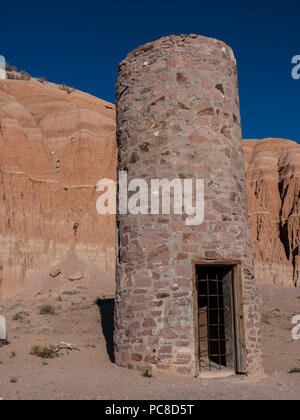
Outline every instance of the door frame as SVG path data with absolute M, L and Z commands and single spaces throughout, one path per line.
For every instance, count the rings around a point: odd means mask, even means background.
M 198 296 L 196 282 L 197 279 L 196 274 L 196 266 L 202 266 L 206 267 L 213 266 L 225 266 L 232 267 L 233 278 L 232 279 L 232 304 L 233 312 L 232 310 L 233 317 L 232 321 L 233 328 L 234 346 L 235 374 L 247 374 L 247 368 L 246 349 L 245 340 L 244 311 L 243 287 L 242 264 L 241 260 L 192 260 L 193 270 L 193 301 L 195 348 L 195 371 L 197 376 L 199 373 L 199 356 L 200 352 L 199 331 L 198 304 Z

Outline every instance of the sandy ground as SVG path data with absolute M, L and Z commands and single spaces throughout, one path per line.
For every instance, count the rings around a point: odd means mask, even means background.
M 288 374 L 291 369 L 300 366 L 300 340 L 293 341 L 291 335 L 292 326 L 291 321 L 293 315 L 300 314 L 300 289 L 284 289 L 266 285 L 259 287 L 262 305 L 262 329 L 263 337 L 265 378 L 254 378 L 232 377 L 220 379 L 210 379 L 170 378 L 162 375 L 151 378 L 142 378 L 141 373 L 120 368 L 110 361 L 111 345 L 111 335 L 113 300 L 109 300 L 114 294 L 108 286 L 100 288 L 98 283 L 84 280 L 76 282 L 63 281 L 60 285 L 57 279 L 53 289 L 49 288 L 49 284 L 39 290 L 35 289 L 14 298 L 2 299 L 0 303 L 0 313 L 7 318 L 10 345 L 0 347 L 0 398 L 25 400 L 32 399 L 168 399 L 174 400 L 197 399 L 300 399 L 300 373 Z M 71 343 L 79 347 L 81 351 L 62 351 L 57 358 L 44 360 L 29 353 L 33 344 L 57 344 L 63 341 Z M 40 315 L 40 307 L 45 304 L 51 304 L 55 309 L 55 314 Z

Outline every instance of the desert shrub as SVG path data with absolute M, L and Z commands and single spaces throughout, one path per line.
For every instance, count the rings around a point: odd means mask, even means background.
M 17 72 L 17 70 L 16 66 L 14 66 L 6 62 L 5 65 L 5 67 L 6 71 L 11 72 Z
M 152 374 L 147 370 L 143 372 L 142 375 L 144 377 L 148 378 L 152 378 Z
M 18 74 L 20 74 L 20 80 L 30 81 L 29 80 L 31 79 L 31 75 L 25 71 L 22 71 Z
M 65 291 L 61 294 L 65 295 L 69 295 L 70 296 L 79 294 L 82 292 L 75 290 L 68 290 L 70 291 Z
M 15 66 L 11 65 L 8 63 L 6 63 L 6 71 L 11 72 L 17 72 L 17 68 Z
M 291 369 L 289 373 L 292 374 L 296 373 L 300 373 L 300 367 L 296 367 L 296 368 Z
M 12 80 L 18 80 L 19 78 L 18 74 L 16 73 L 11 72 L 7 72 L 6 74 L 6 78 Z
M 62 90 L 66 91 L 69 95 L 70 94 L 74 91 L 75 91 L 75 88 L 69 87 L 65 85 L 61 84 L 60 86 L 59 84 L 59 89 Z
M 58 355 L 56 351 L 56 347 L 53 345 L 44 346 L 38 345 L 33 345 L 30 353 L 32 355 L 34 355 L 43 359 L 52 359 L 56 357 L 58 357 Z
M 45 304 L 40 307 L 40 314 L 45 315 L 53 315 L 55 313 L 55 309 L 53 305 L 49 304 Z
M 18 379 L 15 377 L 11 377 L 10 379 L 10 383 L 14 384 L 18 382 Z
M 46 81 L 45 77 L 43 76 L 37 79 L 40 83 L 44 84 Z
M 22 320 L 24 320 L 26 316 L 30 315 L 27 313 L 29 312 L 21 311 L 17 313 L 13 316 L 13 320 L 17 321 Z

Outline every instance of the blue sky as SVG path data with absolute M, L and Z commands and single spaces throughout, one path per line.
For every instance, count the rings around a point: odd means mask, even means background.
M 27 0 L 23 3 L 12 2 L 1 6 L 0 45 L 0 55 L 4 55 L 9 62 L 35 76 L 45 76 L 47 80 L 72 86 L 109 101 L 114 102 L 118 63 L 126 56 L 129 51 L 144 43 L 169 34 L 195 33 L 220 39 L 227 43 L 233 48 L 238 61 L 243 137 L 248 138 L 277 137 L 289 138 L 300 142 L 299 117 L 300 91 L 300 80 L 293 80 L 291 76 L 292 66 L 291 61 L 293 56 L 300 55 L 300 2 L 295 0 L 264 0 L 215 1 L 192 0 L 112 1 L 73 0 L 44 2 Z

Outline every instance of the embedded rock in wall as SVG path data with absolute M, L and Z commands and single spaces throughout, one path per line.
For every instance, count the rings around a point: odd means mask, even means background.
M 249 216 L 255 253 L 255 273 L 258 281 L 271 283 L 284 286 L 300 286 L 300 253 L 299 249 L 300 235 L 300 145 L 290 140 L 278 139 L 266 139 L 262 140 L 244 140 L 243 144 L 246 166 L 246 173 Z
M 114 273 L 114 216 L 101 217 L 96 210 L 96 202 L 98 195 L 96 188 L 97 181 L 102 178 L 115 178 L 116 156 L 115 131 L 115 111 L 113 105 L 80 91 L 59 89 L 57 85 L 45 83 L 32 79 L 31 81 L 13 80 L 1 80 L 0 85 L 0 279 L 0 297 L 16 293 L 33 280 L 40 270 L 48 270 L 62 263 L 70 254 L 86 263 L 94 273 L 98 270 Z

